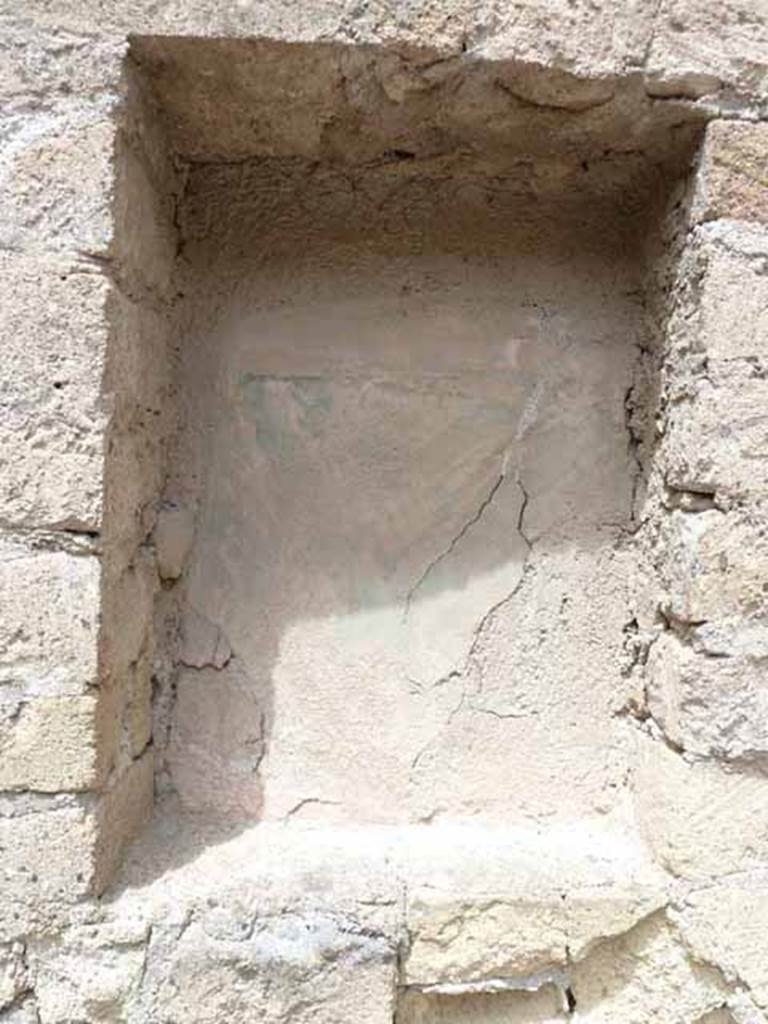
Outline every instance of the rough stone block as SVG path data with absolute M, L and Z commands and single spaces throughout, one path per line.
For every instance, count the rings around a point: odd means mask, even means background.
M 0 247 L 33 252 L 86 253 L 107 256 L 112 236 L 112 219 L 114 124 L 98 106 L 90 111 L 80 103 L 60 110 L 55 113 L 43 112 L 27 119 L 25 129 L 15 134 L 4 148 L 0 171 L 3 198 L 0 204 Z
M 20 794 L 13 797 L 0 797 L 0 890 L 3 894 L 0 903 L 0 940 L 12 940 L 30 931 L 49 927 L 59 919 L 63 908 L 81 899 L 91 890 L 94 878 L 94 848 L 96 825 L 92 810 L 68 796 L 44 797 Z
M 765 358 L 765 341 L 768 331 L 768 229 L 745 231 L 730 227 L 724 231 L 716 229 L 703 235 L 700 247 L 705 259 L 699 297 L 699 316 L 696 328 L 697 346 L 712 364 L 717 361 L 748 360 L 761 367 Z
M 726 656 L 712 657 L 681 641 L 672 634 L 664 634 L 653 646 L 648 661 L 647 701 L 650 713 L 671 742 L 692 755 L 730 760 L 760 760 L 768 755 L 768 692 L 763 659 Z
M 100 562 L 91 555 L 44 549 L 36 550 L 26 539 L 0 538 L 0 593 L 3 597 L 0 618 L 0 693 L 5 704 L 38 696 L 80 696 L 97 681 Z
M 125 1014 L 131 993 L 140 986 L 146 951 L 140 944 L 116 943 L 112 946 L 103 944 L 86 933 L 77 943 L 45 946 L 38 954 L 34 988 L 41 1024 L 69 1024 L 73 1021 L 126 1021 Z
M 727 985 L 715 967 L 697 962 L 679 942 L 675 931 L 661 912 L 641 922 L 627 934 L 600 944 L 591 956 L 574 964 L 571 974 L 571 985 L 576 1004 L 576 1016 L 595 1024 L 615 1024 L 620 1021 L 635 1024 L 664 1019 L 674 1005 L 673 1020 L 693 1024 L 704 1014 L 723 1005 L 728 993 Z
M 765 58 L 768 30 L 760 9 L 750 0 L 728 0 L 715 6 L 707 0 L 666 0 L 655 9 L 645 61 L 647 89 L 652 96 L 695 100 L 705 96 L 716 97 L 723 87 L 752 101 L 768 95 L 768 77 L 765 72 Z
M 768 930 L 768 889 L 764 876 L 748 876 L 724 880 L 693 892 L 687 896 L 673 918 L 694 957 L 700 962 L 718 964 L 726 977 L 738 979 L 754 1002 L 764 1013 L 768 1007 L 768 969 L 764 948 L 764 938 Z
M 0 392 L 0 474 L 4 483 L 0 495 L 0 514 L 6 524 L 97 530 L 101 521 L 103 438 L 106 421 L 100 395 L 108 333 L 105 310 L 109 284 L 100 273 L 73 271 L 72 263 L 34 260 L 11 253 L 0 255 L 0 333 L 4 356 L 4 372 Z
M 761 367 L 742 363 L 740 368 L 729 373 L 727 387 L 722 376 L 710 375 L 711 379 L 698 384 L 695 401 L 676 404 L 669 413 L 660 456 L 668 483 L 677 489 L 707 494 L 719 493 L 727 498 L 762 497 L 768 493 L 768 461 L 764 457 L 768 440 L 768 422 L 755 410 L 762 408 L 768 398 L 768 381 L 763 377 Z
M 200 929 L 193 926 L 183 941 L 164 949 L 160 946 L 150 947 L 151 967 L 142 993 L 143 1015 L 135 1019 L 154 1020 L 159 1015 L 188 1024 L 218 1024 L 225 1016 L 246 1024 L 357 1024 L 392 1024 L 394 1007 L 394 971 L 391 963 L 370 961 L 339 943 L 323 947 L 324 940 L 333 939 L 326 927 L 319 936 L 310 915 L 305 919 L 286 918 L 282 926 L 277 922 L 257 931 L 249 942 L 220 942 L 200 934 Z
M 725 218 L 738 220 L 768 222 L 768 124 L 728 121 L 713 121 L 707 127 L 697 182 L 697 193 L 694 205 L 694 215 L 700 222 Z
M 633 779 L 634 802 L 639 829 L 646 839 L 658 862 L 676 877 L 705 878 L 722 873 L 743 871 L 762 865 L 768 858 L 768 781 L 765 777 L 728 772 L 713 763 L 690 763 L 658 740 L 644 739 L 639 742 L 638 766 Z
M 739 514 L 710 510 L 693 514 L 675 510 L 665 522 L 663 532 L 665 558 L 660 568 L 660 577 L 666 589 L 662 610 L 674 620 L 688 625 L 762 613 L 766 600 L 765 582 L 768 572 L 768 542 L 762 534 L 760 510 Z
M 152 800 L 152 756 L 148 753 L 131 765 L 102 797 L 85 797 L 66 794 L 47 796 L 25 793 L 0 796 L 0 888 L 4 896 L 0 902 L 0 941 L 8 941 L 29 932 L 61 925 L 70 906 L 87 896 L 101 892 L 112 877 L 123 847 L 145 821 Z
M 437 847 L 438 835 L 409 850 L 405 865 L 407 884 L 406 918 L 410 942 L 402 967 L 403 983 L 422 987 L 534 975 L 555 968 L 565 969 L 570 958 L 582 958 L 600 938 L 624 932 L 665 902 L 664 879 L 644 858 L 640 848 L 615 836 L 577 828 L 535 834 L 521 830 L 493 840 L 456 829 L 448 846 Z M 429 866 L 424 854 L 432 848 L 433 856 Z M 484 869 L 476 870 L 480 855 Z
M 108 695 L 90 696 L 39 697 L 25 703 L 0 706 L 0 789 L 54 792 L 61 790 L 85 790 L 97 787 L 112 764 L 117 743 L 118 724 L 113 713 L 113 702 Z
M 15 116 L 20 121 L 40 104 L 40 96 L 65 98 L 73 96 L 98 97 L 107 112 L 112 96 L 118 89 L 126 47 L 125 33 L 106 33 L 96 36 L 83 25 L 73 26 L 64 18 L 42 19 L 36 11 L 35 30 L 30 32 L 28 19 L 17 16 L 22 12 L 6 9 L 2 28 L 3 42 L 2 62 L 0 66 L 0 91 L 8 117 Z

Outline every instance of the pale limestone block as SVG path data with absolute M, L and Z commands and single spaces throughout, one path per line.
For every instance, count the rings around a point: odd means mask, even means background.
M 714 121 L 708 125 L 696 180 L 697 191 L 694 202 L 694 215 L 699 222 L 726 218 L 735 220 L 768 222 L 768 125 L 761 123 Z
M 699 382 L 694 402 L 675 405 L 668 417 L 662 455 L 668 482 L 676 488 L 712 494 L 717 493 L 729 498 L 764 497 L 768 491 L 768 466 L 763 457 L 768 439 L 768 426 L 760 413 L 768 395 L 768 385 L 759 366 L 753 367 L 746 363 L 733 368 L 724 386 L 716 386 L 718 367 L 713 368 L 712 381 Z
M 686 944 L 699 962 L 716 965 L 730 981 L 737 981 L 747 988 L 750 996 L 763 1011 L 768 1010 L 768 965 L 765 954 L 765 937 L 768 930 L 768 886 L 763 872 L 755 877 L 748 876 L 718 881 L 707 887 L 695 890 L 686 896 L 673 916 Z
M 0 470 L 3 479 L 1 516 L 7 524 L 98 530 L 101 517 L 104 434 L 107 419 L 100 398 L 108 331 L 105 308 L 110 285 L 100 274 L 75 271 L 70 263 L 32 259 L 15 254 L 0 254 L 0 333 L 4 356 L 4 370 L 0 393 Z
M 143 945 L 116 943 L 112 946 L 98 946 L 89 936 L 90 929 L 83 929 L 80 935 L 71 935 L 70 943 L 42 944 L 39 951 L 32 944 L 29 956 L 35 959 L 35 979 L 34 990 L 41 1024 L 70 1024 L 73 1020 L 94 1021 L 125 1021 L 129 997 L 140 984 L 146 953 Z
M 705 763 L 692 764 L 657 740 L 638 738 L 638 764 L 633 777 L 634 804 L 638 828 L 661 865 L 676 876 L 698 878 L 753 868 L 768 859 L 768 779 L 760 776 L 727 772 L 715 764 Z
M 689 643 L 684 643 L 672 633 L 662 635 L 653 645 L 647 663 L 647 705 L 649 712 L 671 742 L 690 754 L 732 760 L 755 760 L 768 755 L 768 689 L 763 658 L 709 656 Z
M 652 96 L 695 99 L 705 96 L 716 97 L 722 85 L 757 104 L 768 94 L 768 71 L 766 67 L 766 47 L 768 43 L 768 27 L 762 8 L 749 0 L 730 0 L 714 5 L 706 0 L 664 0 L 656 9 L 645 61 L 647 87 Z
M 612 892 L 595 884 L 592 890 L 566 892 L 569 882 L 563 879 L 562 892 L 550 891 L 536 895 L 537 882 L 531 878 L 531 895 L 516 899 L 490 891 L 482 895 L 451 898 L 433 893 L 426 887 L 411 897 L 407 913 L 411 945 L 405 967 L 405 977 L 408 983 L 424 984 L 460 983 L 495 978 L 524 978 L 541 974 L 555 967 L 563 969 L 571 958 L 582 959 L 605 937 L 628 931 L 639 920 L 662 904 L 664 898 L 648 889 L 616 886 Z
M 73 103 L 70 109 L 63 107 L 55 112 L 43 111 L 26 119 L 20 131 L 12 135 L 0 158 L 0 181 L 3 199 L 0 208 L 0 246 L 40 253 L 48 251 L 107 255 L 113 233 L 111 203 L 113 192 L 113 158 L 115 125 L 97 103 L 90 111 L 83 103 Z
M 553 965 L 563 965 L 566 961 L 567 933 L 564 910 L 553 893 L 538 898 L 532 893 L 529 899 L 521 898 L 516 901 L 489 893 L 485 900 L 459 895 L 433 894 L 426 890 L 410 895 L 408 918 L 411 939 L 404 979 L 409 984 L 426 984 L 467 981 L 487 977 L 512 977 L 536 974 Z
M 99 34 L 101 39 L 124 38 L 128 32 L 150 35 L 259 38 L 311 42 L 349 42 L 393 46 L 423 47 L 443 54 L 459 54 L 463 43 L 493 59 L 518 58 L 522 61 L 566 67 L 576 66 L 585 77 L 599 77 L 639 62 L 651 36 L 654 9 L 642 4 L 618 5 L 602 0 L 588 9 L 564 7 L 559 0 L 526 0 L 513 13 L 486 0 L 453 0 L 449 3 L 427 2 L 404 7 L 356 8 L 352 10 L 341 0 L 327 0 L 323 4 L 306 6 L 235 6 L 201 0 L 191 4 L 176 0 L 159 7 L 147 0 L 139 0 L 131 5 L 114 4 L 104 11 Z M 66 29 L 71 36 L 93 28 L 92 11 L 84 1 L 55 0 L 35 18 L 40 33 Z
M 284 960 L 278 943 L 276 949 L 268 939 L 263 950 L 253 948 L 256 943 L 214 944 L 199 937 L 193 927 L 187 940 L 169 951 L 167 963 L 157 962 L 165 953 L 151 947 L 153 969 L 142 1002 L 147 1008 L 139 1019 L 154 1020 L 158 1014 L 189 1024 L 216 1024 L 229 1015 L 242 1024 L 349 1024 L 392 1024 L 394 1005 L 394 978 L 391 964 L 369 963 L 341 955 L 335 965 L 301 957 Z M 308 945 L 312 939 L 304 925 L 304 944 Z
M 38 105 L 44 95 L 52 106 L 53 97 L 60 97 L 65 107 L 69 96 L 98 96 L 106 113 L 119 85 L 127 41 L 125 37 L 106 31 L 97 34 L 74 27 L 66 28 L 64 18 L 44 24 L 37 17 L 34 32 L 26 18 L 12 16 L 3 20 L 3 51 L 0 63 L 0 94 L 7 117 L 15 116 L 19 123 L 33 104 Z M 21 14 L 19 7 L 12 13 Z
M 660 573 L 666 592 L 662 609 L 671 619 L 690 624 L 723 619 L 742 614 L 751 616 L 760 613 L 766 601 L 764 585 L 768 572 L 768 543 L 762 535 L 758 517 L 750 513 L 723 513 L 713 510 L 692 514 L 676 510 L 665 521 L 663 533 L 665 558 Z
M 604 942 L 587 958 L 574 964 L 571 973 L 571 986 L 576 1002 L 578 1019 L 593 1024 L 646 1024 L 650 1021 L 661 1020 L 684 1024 L 692 1024 L 702 1015 L 722 1006 L 727 995 L 727 988 L 718 970 L 699 963 L 689 955 L 662 914 L 655 914 L 624 935 Z
M 768 229 L 760 232 L 753 231 L 747 236 L 733 231 L 713 233 L 703 240 L 702 247 L 706 253 L 706 263 L 700 287 L 697 344 L 710 361 L 742 359 L 756 361 L 761 364 L 765 357 L 765 339 L 768 333 Z M 727 242 L 734 242 L 727 246 L 718 244 L 718 234 Z
M 0 789 L 51 792 L 62 790 L 85 790 L 98 787 L 114 758 L 119 725 L 109 696 L 79 696 L 38 697 L 16 705 L 0 705 Z
M 231 845 L 222 851 L 225 860 L 212 870 L 175 873 L 182 884 L 174 900 L 167 890 L 155 892 L 162 899 L 153 912 L 153 918 L 167 902 L 168 912 L 153 925 L 143 984 L 131 1002 L 129 1019 L 154 1020 L 163 1016 L 193 1024 L 213 1024 L 229 1014 L 248 1024 L 276 1024 L 288 1020 L 303 1024 L 390 1024 L 393 1018 L 396 972 L 394 935 L 381 932 L 371 906 L 349 910 L 350 890 L 360 899 L 365 889 L 358 874 L 346 872 L 346 885 L 340 876 L 328 892 L 318 874 L 306 875 L 302 893 L 289 881 L 315 861 L 315 872 L 323 872 L 322 860 L 305 840 L 284 844 L 283 862 L 233 861 Z M 326 878 L 335 875 L 338 867 L 325 863 Z M 135 893 L 146 901 L 149 891 Z
M 21 794 L 15 797 L 0 798 L 0 890 L 4 894 L 0 906 L 0 940 L 13 939 L 31 930 L 50 928 L 61 916 L 63 907 L 83 899 L 92 889 L 94 878 L 94 851 L 96 835 L 96 823 L 92 812 L 72 797 L 41 798 Z
M 569 827 L 534 830 L 436 829 L 403 850 L 403 869 L 407 880 L 405 912 L 410 944 L 401 969 L 404 984 L 426 986 L 526 977 L 566 966 L 570 958 L 582 958 L 604 937 L 623 933 L 666 902 L 666 878 L 647 859 L 644 851 L 628 837 L 575 824 Z
M 36 550 L 25 540 L 6 537 L 0 540 L 0 691 L 4 703 L 40 696 L 80 696 L 97 681 L 97 651 L 99 612 L 100 562 L 94 556 L 47 549 Z

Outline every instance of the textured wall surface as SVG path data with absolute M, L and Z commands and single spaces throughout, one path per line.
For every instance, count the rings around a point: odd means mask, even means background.
M 0 417 L 0 1021 L 15 1024 L 266 1022 L 270 1024 L 525 1024 L 534 1022 L 752 1024 L 768 1020 L 768 425 L 768 13 L 759 1 L 542 2 L 64 2 L 0 3 L 0 322 L 5 355 Z

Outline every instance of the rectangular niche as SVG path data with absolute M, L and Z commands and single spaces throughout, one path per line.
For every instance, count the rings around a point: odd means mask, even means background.
M 552 70 L 369 49 L 249 42 L 145 39 L 133 41 L 133 59 L 153 91 L 172 147 L 186 170 L 179 210 L 178 426 L 163 500 L 170 541 L 187 528 L 193 536 L 182 571 L 163 594 L 169 666 L 157 690 L 154 731 L 162 786 L 193 811 L 245 821 L 294 819 L 331 822 L 414 823 L 473 818 L 495 824 L 609 813 L 619 796 L 630 753 L 616 715 L 632 558 L 628 545 L 639 467 L 627 407 L 639 408 L 638 370 L 647 341 L 644 244 L 661 201 L 688 154 L 693 129 L 651 104 L 632 82 L 583 82 Z

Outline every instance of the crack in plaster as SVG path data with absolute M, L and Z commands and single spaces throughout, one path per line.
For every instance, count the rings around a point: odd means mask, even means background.
M 431 689 L 435 689 L 457 679 L 462 679 L 462 692 L 457 703 L 447 716 L 443 728 L 447 728 L 464 706 L 468 696 L 465 675 L 477 651 L 484 630 L 495 614 L 518 594 L 530 574 L 531 566 L 531 559 L 534 543 L 528 535 L 523 524 L 530 500 L 530 496 L 518 474 L 515 482 L 523 495 L 516 524 L 517 532 L 524 542 L 527 550 L 518 579 L 513 589 L 487 610 L 473 631 L 473 638 L 461 669 L 453 670 L 433 683 Z M 434 741 L 430 739 L 417 753 L 411 761 L 411 771 L 415 769 Z M 475 708 L 471 710 L 494 714 L 493 709 L 480 709 Z M 497 714 L 502 718 L 521 716 Z
M 283 820 L 287 820 L 295 815 L 306 806 L 311 805 L 336 806 L 340 806 L 340 801 L 313 797 L 308 797 L 300 800 L 283 815 Z
M 453 553 L 458 545 L 467 534 L 480 520 L 494 498 L 505 479 L 506 463 L 507 459 L 505 455 L 500 473 L 473 515 L 462 527 L 449 543 L 447 547 L 430 562 L 419 578 L 406 594 L 403 616 L 403 623 L 407 620 L 412 602 L 417 591 L 421 588 L 435 568 Z

